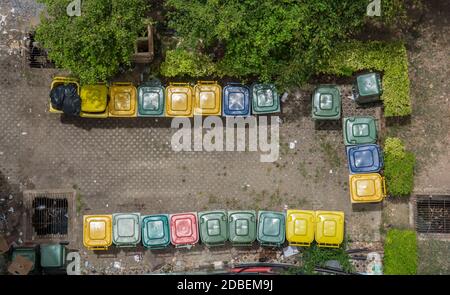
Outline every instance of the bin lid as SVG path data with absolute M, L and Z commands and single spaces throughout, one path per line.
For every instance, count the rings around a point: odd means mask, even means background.
M 41 267 L 47 268 L 54 267 L 63 267 L 65 264 L 65 248 L 63 245 L 59 244 L 41 244 L 40 247 Z
M 359 95 L 364 97 L 371 96 L 379 96 L 382 92 L 380 75 L 377 73 L 367 73 L 369 74 L 358 75 L 356 79 L 357 88 L 358 88 Z
M 268 244 L 279 245 L 285 242 L 285 216 L 283 213 L 270 211 L 259 211 L 258 216 L 258 241 L 262 244 Z
M 256 239 L 256 228 L 257 230 L 256 221 L 256 211 L 228 211 L 229 233 L 229 238 L 232 243 L 241 244 L 249 244 L 253 243 Z
M 349 117 L 344 119 L 343 125 L 344 141 L 345 145 L 370 144 L 376 143 L 377 139 L 377 132 L 375 120 L 373 117 Z
M 170 216 L 170 226 L 171 240 L 172 244 L 177 245 L 182 245 L 197 244 L 199 236 L 198 233 L 197 213 L 181 213 L 179 214 L 174 214 Z
M 383 161 L 380 146 L 373 144 L 366 145 L 348 146 L 347 151 L 348 161 L 350 173 L 367 173 L 376 172 L 380 171 L 383 165 Z
M 194 88 L 194 115 L 203 115 L 207 116 L 210 115 L 214 115 L 218 116 L 221 115 L 222 90 L 220 85 L 215 82 L 198 82 Z
M 231 84 L 226 86 L 225 86 L 223 91 L 224 111 L 223 109 L 224 116 L 246 116 L 250 115 L 250 105 L 249 101 L 250 91 L 246 86 L 238 84 Z
M 107 107 L 108 89 L 106 85 L 101 84 L 97 85 L 86 85 L 81 87 L 80 97 L 81 99 L 81 111 L 88 113 L 101 113 L 105 112 Z
M 199 221 L 200 233 L 201 241 L 207 245 L 216 244 L 224 244 L 228 237 L 228 232 L 227 213 L 221 209 L 217 211 L 212 211 L 200 212 L 198 215 Z
M 314 239 L 315 225 L 315 211 L 299 210 L 287 210 L 286 221 L 286 238 L 289 243 L 296 244 L 308 244 L 312 243 Z
M 339 119 L 341 115 L 341 99 L 339 87 L 335 85 L 322 85 L 317 87 L 313 94 L 312 103 L 312 119 Z
M 193 117 L 193 89 L 187 84 L 181 84 L 169 85 L 166 89 L 166 116 L 171 117 Z
M 88 248 L 104 248 L 109 247 L 112 243 L 112 215 L 86 215 L 83 219 L 84 227 L 84 231 L 83 236 L 84 246 Z
M 15 248 L 12 253 L 12 257 L 11 260 L 14 261 L 17 256 L 22 256 L 26 258 L 32 262 L 33 264 L 33 265 L 31 269 L 32 272 L 35 268 L 36 258 L 36 250 L 35 248 L 27 247 L 25 248 Z
M 149 83 L 141 85 L 138 89 L 138 116 L 162 116 L 164 113 L 164 87 L 156 85 Z
M 122 246 L 132 246 L 138 244 L 140 241 L 140 213 L 117 213 L 113 215 L 113 241 L 115 245 Z
M 132 117 L 136 116 L 137 102 L 137 92 L 136 88 L 132 85 L 115 85 L 113 84 L 110 88 L 110 95 L 109 110 L 110 116 L 123 117 Z
M 169 218 L 168 215 L 162 214 L 157 215 L 150 215 L 142 217 L 142 241 L 144 246 L 148 248 L 162 248 L 168 246 L 170 243 Z
M 385 196 L 384 193 L 384 181 L 381 175 L 377 173 L 371 173 L 369 174 L 354 174 L 349 176 L 350 187 L 350 191 L 351 199 L 352 203 L 357 203 L 378 202 L 382 201 Z
M 315 218 L 316 226 L 315 237 L 316 241 L 320 246 L 337 247 L 343 242 L 344 234 L 344 212 L 336 211 L 316 211 Z
M 271 84 L 254 84 L 251 91 L 252 101 L 252 111 L 254 114 L 258 114 L 275 113 L 280 111 L 280 99 L 275 85 Z

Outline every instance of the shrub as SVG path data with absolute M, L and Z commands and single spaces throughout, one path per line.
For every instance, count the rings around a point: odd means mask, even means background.
M 384 245 L 384 273 L 394 275 L 415 275 L 417 272 L 418 259 L 417 261 L 417 240 L 416 233 L 411 230 L 406 230 L 390 229 L 387 234 Z
M 402 142 L 399 138 L 387 138 L 385 142 L 384 151 L 384 174 L 386 178 L 388 192 L 392 195 L 397 196 L 401 196 L 410 195 L 413 190 L 414 180 L 414 173 L 415 157 L 413 153 L 405 151 L 405 148 Z
M 82 83 L 92 83 L 106 80 L 118 72 L 120 65 L 129 65 L 131 57 L 134 53 L 134 48 L 137 37 L 144 29 L 144 23 L 142 19 L 147 8 L 145 0 L 82 0 L 82 15 L 78 17 L 69 17 L 66 12 L 66 8 L 71 0 L 38 0 L 46 5 L 48 17 L 42 17 L 41 22 L 36 31 L 36 38 L 43 46 L 49 50 L 49 58 L 54 61 L 57 66 L 70 71 L 75 75 L 79 77 Z
M 300 268 L 299 272 L 306 274 L 313 274 L 315 267 L 324 267 L 327 261 L 332 260 L 339 261 L 344 271 L 349 272 L 353 272 L 354 268 L 350 261 L 350 257 L 345 250 L 345 243 L 339 248 L 327 248 L 319 247 L 314 242 L 310 247 L 306 248 L 302 252 L 301 261 L 302 259 L 302 265 Z
M 320 72 L 328 74 L 343 76 L 351 76 L 355 72 L 363 70 L 371 70 L 378 71 L 383 73 L 383 93 L 381 97 L 384 104 L 384 113 L 386 117 L 401 116 L 406 116 L 411 114 L 412 110 L 410 98 L 410 84 L 408 74 L 408 63 L 406 49 L 402 42 L 394 42 L 388 43 L 376 41 L 367 42 L 353 41 L 352 42 L 342 43 L 337 46 L 331 55 L 329 62 L 325 63 Z
M 160 70 L 162 75 L 168 77 L 178 77 L 182 76 L 197 77 L 202 77 L 212 75 L 215 73 L 215 68 L 213 63 L 208 57 L 191 52 L 180 48 L 173 50 L 169 50 L 166 52 L 165 61 L 161 64 L 161 68 Z

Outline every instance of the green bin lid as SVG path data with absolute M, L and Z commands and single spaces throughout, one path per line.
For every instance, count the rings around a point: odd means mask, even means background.
M 118 213 L 113 215 L 113 241 L 116 246 L 128 247 L 132 247 L 136 245 L 140 242 L 140 231 L 141 233 L 140 224 L 140 213 L 134 213 L 126 214 Z
M 377 139 L 377 130 L 375 120 L 373 117 L 349 117 L 344 119 L 343 123 L 344 143 L 346 145 L 371 144 L 376 143 Z
M 201 212 L 198 214 L 199 218 L 200 234 L 201 240 L 204 244 L 208 246 L 221 245 L 225 244 L 228 237 L 227 215 L 225 211 L 208 211 L 206 212 Z
M 341 113 L 341 97 L 339 88 L 335 85 L 321 85 L 314 91 L 312 99 L 312 118 L 317 119 L 328 120 L 333 119 L 335 120 L 340 119 Z
M 265 211 L 259 211 L 258 216 L 258 234 L 257 238 L 262 246 L 275 246 L 279 247 L 284 243 L 285 239 L 285 215 L 279 212 Z
M 276 113 L 280 111 L 280 99 L 275 85 L 271 84 L 254 84 L 251 91 L 252 101 L 252 110 L 253 114 L 261 114 Z
M 33 262 L 33 266 L 31 270 L 32 272 L 35 268 L 36 260 L 36 250 L 37 249 L 29 247 L 31 248 L 26 247 L 28 248 L 15 248 L 13 251 L 12 256 L 12 260 L 13 260 L 18 256 L 22 256 L 28 259 Z
M 65 264 L 65 248 L 63 245 L 59 244 L 42 244 L 40 245 L 41 267 L 46 268 L 54 268 L 63 267 Z
M 382 91 L 381 84 L 381 79 L 379 74 L 377 73 L 367 73 L 369 74 L 365 74 L 357 76 L 356 81 L 358 91 L 360 96 L 364 97 L 373 96 L 377 96 L 381 95 Z
M 256 239 L 256 211 L 228 211 L 229 235 L 229 239 L 231 243 L 241 245 L 251 245 Z
M 160 83 L 154 82 L 147 82 L 138 87 L 138 115 L 144 117 L 148 116 L 149 117 L 153 116 L 155 117 L 164 116 L 164 107 L 165 103 L 164 98 L 164 87 L 162 87 Z
M 142 219 L 142 240 L 143 244 L 146 248 L 153 249 L 158 249 L 167 247 L 170 243 L 169 216 L 164 214 L 160 214 L 158 215 L 154 215 L 144 216 Z

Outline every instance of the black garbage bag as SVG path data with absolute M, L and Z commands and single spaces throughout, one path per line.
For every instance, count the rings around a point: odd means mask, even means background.
M 80 114 L 81 108 L 81 99 L 77 92 L 77 87 L 71 83 L 67 85 L 62 85 L 58 86 L 53 89 L 50 94 L 52 107 L 58 110 L 63 111 L 66 115 L 77 116 Z

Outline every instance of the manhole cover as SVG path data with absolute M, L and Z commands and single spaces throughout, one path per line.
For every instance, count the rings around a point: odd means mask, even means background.
M 416 202 L 416 228 L 417 232 L 422 233 L 431 233 L 446 234 L 450 233 L 450 196 L 418 196 Z

